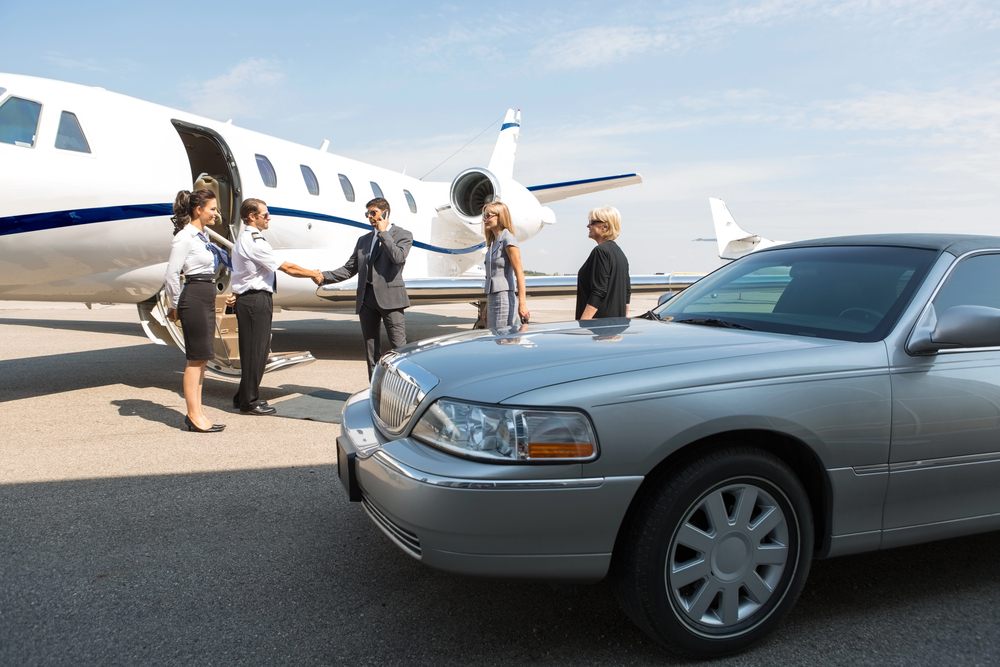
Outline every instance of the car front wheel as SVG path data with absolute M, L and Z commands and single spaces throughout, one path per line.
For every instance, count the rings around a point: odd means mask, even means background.
M 792 608 L 806 580 L 813 552 L 813 530 L 809 500 L 797 477 L 782 460 L 763 450 L 741 446 L 724 447 L 683 464 L 653 489 L 633 516 L 617 548 L 612 576 L 615 592 L 624 610 L 647 634 L 674 651 L 690 657 L 713 657 L 741 650 L 767 635 Z

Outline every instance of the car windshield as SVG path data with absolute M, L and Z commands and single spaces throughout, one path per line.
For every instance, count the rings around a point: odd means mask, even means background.
M 892 327 L 936 256 L 935 250 L 873 246 L 823 246 L 817 247 L 776 249 L 751 254 L 714 272 L 652 311 L 660 320 L 697 325 L 812 336 L 862 342 L 882 339 Z

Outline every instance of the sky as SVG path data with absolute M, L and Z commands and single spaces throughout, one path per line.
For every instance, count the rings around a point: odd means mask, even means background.
M 522 109 L 522 125 L 513 177 L 526 186 L 638 171 L 644 184 L 552 203 L 558 222 L 522 246 L 525 269 L 574 274 L 593 247 L 585 228 L 587 211 L 610 204 L 623 213 L 621 244 L 634 273 L 712 270 L 719 265 L 715 243 L 694 240 L 714 237 L 708 197 L 722 198 L 744 230 L 783 241 L 856 233 L 921 231 L 1000 234 L 1000 5 L 994 0 L 762 0 L 746 2 L 546 2 L 462 3 L 261 1 L 141 3 L 100 0 L 66 2 L 0 0 L 0 72 L 34 75 L 95 86 L 236 124 L 311 147 L 330 141 L 329 151 L 420 177 L 482 132 L 478 139 L 426 177 L 448 182 L 463 168 L 487 165 L 506 108 Z

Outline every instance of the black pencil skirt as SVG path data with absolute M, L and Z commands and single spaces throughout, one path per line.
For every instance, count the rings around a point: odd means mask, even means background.
M 187 282 L 184 287 L 179 298 L 177 310 L 183 332 L 187 360 L 210 360 L 214 358 L 215 308 L 216 286 L 214 282 Z

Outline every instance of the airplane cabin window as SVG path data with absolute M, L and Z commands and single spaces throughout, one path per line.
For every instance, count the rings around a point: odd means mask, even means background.
M 67 111 L 62 111 L 55 144 L 55 148 L 59 149 L 84 153 L 91 153 L 88 142 L 84 134 L 76 115 Z
M 379 198 L 384 198 L 382 191 L 378 185 L 378 184 L 373 181 L 370 183 L 373 193 L 374 197 Z
M 41 111 L 42 105 L 36 102 L 15 97 L 11 97 L 0 106 L 0 142 L 23 147 L 34 147 L 37 129 Z
M 355 202 L 355 195 L 353 187 L 348 177 L 343 174 L 338 174 L 339 179 L 346 199 L 349 202 Z
M 302 175 L 308 190 L 311 195 L 317 196 L 320 194 L 320 190 L 318 180 L 311 168 L 305 165 L 300 165 Z
M 409 191 L 404 189 L 403 192 L 410 210 L 412 214 L 417 214 L 417 206 L 415 200 L 412 195 Z
M 267 157 L 259 154 L 255 154 L 257 165 L 264 184 L 266 187 L 275 188 L 277 184 L 277 179 L 275 170 Z

